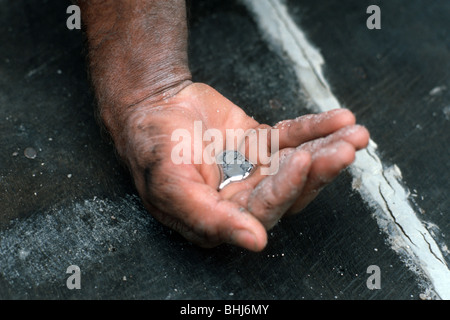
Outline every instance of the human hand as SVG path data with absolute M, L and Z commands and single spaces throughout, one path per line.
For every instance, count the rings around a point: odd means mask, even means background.
M 272 127 L 259 123 L 212 88 L 204 84 L 195 83 L 189 85 L 172 97 L 149 103 L 135 105 L 123 125 L 124 138 L 119 152 L 130 168 L 136 187 L 145 207 L 160 222 L 178 232 L 190 241 L 204 247 L 213 247 L 223 243 L 229 243 L 255 251 L 263 250 L 267 242 L 267 230 L 271 228 L 285 215 L 298 213 L 316 197 L 319 191 L 329 183 L 345 168 L 353 162 L 356 151 L 368 145 L 369 133 L 365 128 L 355 124 L 355 118 L 351 112 L 345 109 L 339 109 L 316 115 L 308 115 L 291 120 L 285 120 Z M 226 137 L 225 130 L 278 129 L 279 137 L 279 150 L 272 150 L 273 161 L 277 162 L 277 173 L 272 175 L 263 174 L 261 169 L 267 167 L 258 162 L 255 172 L 245 180 L 232 183 L 219 191 L 220 173 L 217 164 L 208 162 L 175 164 L 172 160 L 172 150 L 179 143 L 171 139 L 173 132 L 178 129 L 185 129 L 194 137 L 194 121 L 201 124 L 204 130 L 217 129 Z M 200 149 L 204 151 L 207 144 L 203 142 Z
M 130 169 L 138 192 L 146 208 L 161 222 L 177 231 L 189 240 L 202 246 L 211 247 L 226 242 L 256 251 L 263 250 L 267 241 L 266 230 L 272 228 L 284 215 L 298 212 L 314 199 L 320 190 L 354 160 L 355 151 L 367 145 L 369 134 L 363 127 L 355 126 L 355 117 L 347 110 L 338 110 L 318 115 L 311 115 L 281 122 L 273 128 L 257 122 L 211 87 L 203 84 L 192 84 L 188 63 L 186 10 L 184 0 L 158 1 L 99 1 L 80 1 L 88 42 L 90 74 L 102 122 L 114 141 L 118 153 Z M 256 134 L 243 141 L 243 153 L 250 156 L 254 137 L 264 142 L 259 132 L 279 132 L 278 148 L 272 145 L 272 138 L 265 141 L 271 156 L 268 168 L 260 147 L 254 160 L 257 169 L 247 179 L 230 184 L 221 190 L 217 191 L 221 178 L 217 164 L 204 161 L 176 164 L 172 156 L 179 143 L 172 140 L 172 134 L 179 129 L 193 137 L 193 150 L 206 151 L 209 146 L 202 140 L 198 146 L 195 137 L 195 123 L 207 130 L 215 130 L 226 137 L 226 130 L 255 130 Z

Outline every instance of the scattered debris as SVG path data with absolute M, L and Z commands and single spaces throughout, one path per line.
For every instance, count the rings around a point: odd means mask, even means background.
M 31 147 L 27 147 L 24 151 L 25 158 L 26 157 L 30 159 L 35 159 L 37 155 L 37 151 L 33 148 Z
M 431 91 L 430 89 L 429 95 L 434 96 L 441 94 L 441 93 L 447 89 L 447 87 L 443 85 L 444 86 L 438 86 L 434 88 Z
M 31 253 L 28 250 L 22 249 L 19 252 L 19 257 L 21 260 L 25 260 L 28 256 Z
M 424 293 L 420 293 L 419 296 L 420 299 L 423 300 L 431 300 L 431 298 L 428 294 Z
M 276 99 L 270 99 L 269 102 L 270 108 L 273 110 L 278 110 L 282 108 L 282 105 L 280 101 Z
M 446 106 L 443 110 L 443 112 L 445 116 L 446 120 L 450 120 L 450 106 Z

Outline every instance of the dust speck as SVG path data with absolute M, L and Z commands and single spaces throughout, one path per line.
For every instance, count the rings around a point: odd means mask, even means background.
M 24 151 L 25 158 L 26 157 L 30 159 L 35 159 L 37 155 L 37 151 L 33 148 L 31 147 L 27 147 Z
M 419 294 L 419 298 L 422 300 L 431 300 L 431 297 L 428 295 L 424 293 L 420 293 L 422 294 Z
M 446 106 L 443 110 L 443 112 L 445 116 L 446 120 L 450 120 L 450 105 L 448 106 Z
M 27 258 L 30 253 L 28 250 L 21 249 L 19 252 L 19 257 L 21 260 L 25 260 Z
M 434 96 L 441 94 L 443 91 L 447 89 L 446 86 L 438 86 L 436 87 L 431 90 L 430 89 L 429 95 Z
M 269 105 L 272 110 L 278 110 L 282 108 L 282 105 L 280 101 L 276 99 L 270 99 L 269 101 Z

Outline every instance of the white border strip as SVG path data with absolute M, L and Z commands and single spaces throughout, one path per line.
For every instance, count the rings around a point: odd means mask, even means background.
M 355 161 L 350 168 L 354 178 L 353 184 L 363 198 L 375 211 L 375 216 L 380 227 L 388 235 L 392 248 L 403 255 L 408 266 L 430 281 L 437 295 L 442 299 L 450 299 L 450 271 L 447 266 L 438 245 L 418 218 L 408 199 L 409 191 L 402 186 L 401 179 L 401 173 L 396 165 L 384 170 L 382 160 L 376 155 L 377 145 L 370 139 L 369 147 L 358 152 Z M 321 112 L 342 107 L 331 91 L 322 73 L 322 67 L 324 60 L 319 52 L 307 41 L 305 36 L 289 15 L 285 5 L 276 0 L 241 0 L 253 14 L 259 26 L 266 36 L 290 58 L 299 80 L 305 92 Z M 417 272 L 417 266 L 422 270 Z

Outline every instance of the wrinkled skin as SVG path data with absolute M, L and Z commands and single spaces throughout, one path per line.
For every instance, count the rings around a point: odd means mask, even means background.
M 182 129 L 194 136 L 194 122 L 198 120 L 204 130 L 217 129 L 226 138 L 226 129 L 270 129 L 268 125 L 258 123 L 237 106 L 205 84 L 193 83 L 188 63 L 188 30 L 184 0 L 79 0 L 88 48 L 89 71 L 102 123 L 111 135 L 118 153 L 130 170 L 140 196 L 145 206 L 159 221 L 182 234 L 185 238 L 203 247 L 213 247 L 225 242 L 256 251 L 263 250 L 267 241 L 267 230 L 271 228 L 285 215 L 298 213 L 316 197 L 318 192 L 354 160 L 355 152 L 368 144 L 369 134 L 365 128 L 355 125 L 355 118 L 349 110 L 337 110 L 318 115 L 307 115 L 296 119 L 283 121 L 275 126 L 279 131 L 279 150 L 273 146 L 270 138 L 265 141 L 272 162 L 268 164 L 262 161 L 264 155 L 252 160 L 256 165 L 256 170 L 247 180 L 233 183 L 218 191 L 220 176 L 218 166 L 205 161 L 177 164 L 173 161 L 172 152 L 179 142 L 171 140 L 173 131 Z M 260 136 L 260 130 L 256 130 L 256 135 L 243 142 L 243 152 L 248 155 L 255 137 Z M 262 173 L 268 166 L 276 169 L 267 174 Z M 207 149 L 208 142 L 199 146 Z
M 170 140 L 174 130 L 184 128 L 194 136 L 194 121 L 201 121 L 204 129 L 217 128 L 225 135 L 225 129 L 246 129 L 271 128 L 267 125 L 258 123 L 241 109 L 212 88 L 204 84 L 194 83 L 186 86 L 175 95 L 149 103 L 144 101 L 130 112 L 124 125 L 125 141 L 121 152 L 132 173 L 136 187 L 145 206 L 159 221 L 177 231 L 187 239 L 203 247 L 213 247 L 223 243 L 230 243 L 255 251 L 263 250 L 267 241 L 267 230 L 273 227 L 283 216 L 299 212 L 315 198 L 320 190 L 333 180 L 341 171 L 353 162 L 356 151 L 366 146 L 370 135 L 364 127 L 355 125 L 355 116 L 345 108 L 314 115 L 308 115 L 295 119 L 282 121 L 273 127 L 279 130 L 279 152 L 273 161 L 279 161 L 278 172 L 272 175 L 261 175 L 261 165 L 257 165 L 256 171 L 248 178 L 240 182 L 234 182 L 219 191 L 220 173 L 216 164 L 209 164 L 204 161 L 199 164 L 175 164 L 171 159 L 171 151 L 178 142 Z

